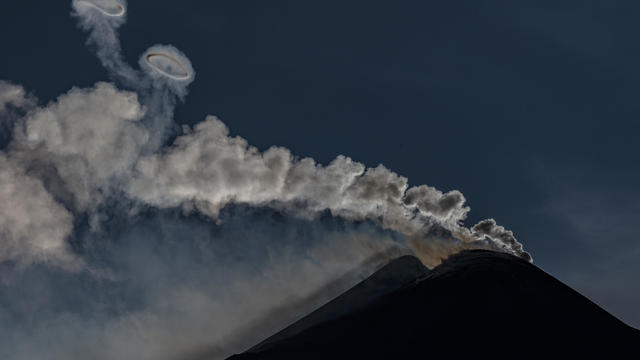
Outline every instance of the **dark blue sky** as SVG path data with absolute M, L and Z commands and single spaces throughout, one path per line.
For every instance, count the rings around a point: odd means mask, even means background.
M 171 43 L 186 53 L 197 72 L 186 103 L 178 108 L 176 118 L 178 122 L 194 124 L 209 114 L 218 115 L 235 133 L 262 149 L 272 145 L 284 145 L 300 156 L 311 156 L 324 164 L 342 153 L 373 167 L 380 163 L 409 178 L 411 184 L 430 184 L 442 190 L 458 189 L 464 193 L 472 209 L 469 224 L 490 216 L 514 231 L 539 266 L 586 295 L 632 325 L 640 327 L 640 244 L 636 222 L 640 217 L 639 115 L 640 65 L 640 3 L 633 1 L 420 1 L 389 2 L 385 1 L 203 1 L 129 0 L 128 23 L 121 28 L 123 51 L 130 63 L 136 63 L 139 54 L 155 43 Z M 4 41 L 0 65 L 0 77 L 23 85 L 44 103 L 76 86 L 87 86 L 108 77 L 98 61 L 85 45 L 85 35 L 70 16 L 70 1 L 24 0 L 0 3 L 0 30 Z

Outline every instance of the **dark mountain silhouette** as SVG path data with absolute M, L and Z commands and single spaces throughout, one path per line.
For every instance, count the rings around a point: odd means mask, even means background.
M 439 266 L 430 271 L 423 267 L 416 258 L 406 256 L 395 260 L 353 288 L 327 304 L 242 354 L 234 356 L 230 359 L 300 359 L 367 358 L 386 359 L 443 356 L 458 358 L 465 356 L 500 358 L 537 357 L 548 358 L 589 356 L 606 356 L 610 358 L 639 358 L 640 332 L 626 325 L 589 300 L 530 263 L 508 254 L 479 250 L 462 252 L 449 258 Z
M 412 256 L 402 256 L 388 264 L 357 285 L 318 309 L 257 345 L 250 349 L 250 352 L 256 352 L 269 347 L 269 344 L 288 338 L 300 332 L 320 323 L 338 318 L 349 313 L 356 311 L 370 303 L 376 299 L 393 292 L 413 282 L 417 279 L 427 274 L 429 270 L 416 258 Z

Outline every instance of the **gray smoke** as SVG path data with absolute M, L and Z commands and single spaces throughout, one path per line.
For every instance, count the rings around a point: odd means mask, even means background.
M 409 187 L 408 180 L 382 165 L 370 169 L 342 154 L 326 166 L 294 155 L 286 148 L 273 146 L 262 153 L 241 137 L 230 137 L 228 127 L 214 115 L 182 131 L 169 146 L 164 143 L 175 128 L 172 115 L 176 104 L 184 100 L 195 73 L 187 57 L 171 45 L 154 45 L 141 55 L 137 69 L 124 62 L 117 31 L 127 18 L 126 2 L 118 0 L 72 0 L 73 15 L 89 36 L 89 43 L 115 83 L 100 82 L 89 88 L 74 88 L 42 107 L 19 86 L 0 81 L 0 130 L 10 138 L 0 154 L 0 271 L 0 334 L 0 357 L 9 359 L 68 358 L 117 359 L 170 359 L 204 351 L 220 357 L 239 351 L 333 297 L 399 254 L 414 253 L 430 268 L 462 249 L 482 248 L 505 252 L 532 260 L 511 232 L 489 218 L 467 229 L 463 223 L 470 209 L 460 191 L 443 192 L 426 185 Z M 280 311 L 277 319 L 270 315 L 275 307 L 294 303 L 299 305 Z

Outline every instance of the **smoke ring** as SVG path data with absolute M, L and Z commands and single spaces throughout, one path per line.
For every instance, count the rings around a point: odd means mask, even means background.
M 116 6 L 115 9 L 110 9 L 102 6 L 90 0 L 73 0 L 78 5 L 86 6 L 97 10 L 102 14 L 109 17 L 122 17 L 125 15 L 126 11 L 125 7 L 120 3 L 116 1 L 113 1 L 114 5 Z
M 145 56 L 145 60 L 150 67 L 161 74 L 170 78 L 174 80 L 188 80 L 190 77 L 190 73 L 182 63 L 177 59 L 167 54 L 161 53 L 150 53 Z M 175 65 L 182 73 L 170 72 L 165 70 L 154 61 L 154 59 L 161 60 L 168 60 L 170 64 Z

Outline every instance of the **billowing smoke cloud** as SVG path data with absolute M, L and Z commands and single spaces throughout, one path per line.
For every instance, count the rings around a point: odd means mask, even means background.
M 412 252 L 430 267 L 462 249 L 481 248 L 502 251 L 532 260 L 512 233 L 489 218 L 468 229 L 463 223 L 470 209 L 460 191 L 443 192 L 426 185 L 409 187 L 408 180 L 381 165 L 371 169 L 343 155 L 324 166 L 279 146 L 261 152 L 241 137 L 230 137 L 228 127 L 213 115 L 178 134 L 172 117 L 176 103 L 184 100 L 195 73 L 186 55 L 170 45 L 154 45 L 141 55 L 137 69 L 123 61 L 117 31 L 128 15 L 124 0 L 72 0 L 72 13 L 89 35 L 88 42 L 116 84 L 102 82 L 85 89 L 74 88 L 46 106 L 36 106 L 36 100 L 17 85 L 0 81 L 0 129 L 8 138 L 0 153 L 0 271 L 0 328 L 0 358 L 31 359 L 44 357 L 39 349 L 46 347 L 48 359 L 172 359 L 202 353 L 218 358 L 239 351 L 340 293 L 395 256 Z M 167 146 L 169 135 L 179 135 Z
M 269 206 L 297 216 L 311 217 L 327 209 L 332 215 L 355 221 L 374 221 L 382 227 L 416 239 L 435 227 L 443 227 L 451 232 L 459 243 L 455 247 L 445 246 L 443 257 L 426 265 L 433 266 L 449 255 L 445 249 L 486 248 L 500 249 L 530 259 L 511 233 L 487 219 L 470 230 L 460 225 L 469 210 L 464 204 L 464 196 L 458 191 L 443 193 L 431 187 L 420 186 L 407 189 L 407 180 L 381 165 L 370 169 L 341 155 L 326 167 L 317 164 L 311 158 L 297 159 L 285 148 L 273 147 L 262 153 L 241 138 L 229 136 L 227 127 L 218 119 L 211 116 L 177 139 L 172 146 L 161 153 L 141 157 L 127 192 L 132 197 L 157 207 L 189 207 L 216 219 L 219 210 L 231 203 L 240 203 L 255 206 Z M 428 242 L 430 237 L 424 235 L 423 240 Z M 489 229 L 485 224 L 493 224 Z
M 54 201 L 52 197 L 45 189 L 39 180 L 27 175 L 22 168 L 11 160 L 0 154 L 0 205 L 0 239 L 2 240 L 0 248 L 0 262 L 12 261 L 22 266 L 35 262 L 48 262 L 67 268 L 74 268 L 78 266 L 77 260 L 68 251 L 69 246 L 65 239 L 72 233 L 72 216 L 66 209 Z
M 118 188 L 128 175 L 149 135 L 138 123 L 145 113 L 143 107 L 139 104 L 135 93 L 120 91 L 110 84 L 99 83 L 92 89 L 73 89 L 48 106 L 38 109 L 25 117 L 15 131 L 11 154 L 26 164 L 50 164 L 52 174 L 46 174 L 47 177 L 57 177 L 64 185 L 64 189 L 71 197 L 67 203 L 78 213 L 96 209 L 111 192 L 112 188 Z M 64 197 L 61 192 L 51 189 L 53 193 L 59 197 Z

